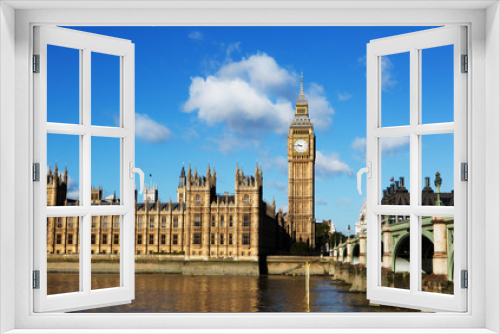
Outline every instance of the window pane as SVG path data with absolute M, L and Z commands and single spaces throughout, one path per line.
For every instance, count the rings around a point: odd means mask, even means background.
M 91 201 L 92 205 L 120 205 L 120 138 L 94 137 L 91 138 L 91 159 L 92 169 L 91 176 L 92 182 Z
M 47 294 L 50 295 L 80 291 L 80 284 L 79 275 L 80 271 L 79 250 L 79 239 L 80 241 L 79 229 L 80 217 L 47 217 Z
M 121 239 L 120 234 L 121 219 L 120 216 L 92 216 L 91 241 L 91 289 L 100 289 L 120 286 L 120 243 Z
M 454 134 L 438 134 L 436 135 L 425 135 L 421 137 L 422 148 L 421 152 L 422 160 L 422 205 L 454 206 Z
M 115 127 L 120 126 L 120 56 L 109 55 L 95 52 L 92 52 L 91 58 L 92 64 L 91 78 L 92 82 L 91 89 L 91 121 L 92 125 L 107 126 L 111 126 Z
M 403 53 L 390 55 L 380 57 L 381 75 L 381 90 L 380 94 L 381 98 L 381 126 L 385 127 L 409 125 L 410 121 L 410 56 L 408 51 Z
M 80 169 L 79 162 L 79 136 L 72 135 L 52 134 L 47 134 L 47 202 L 47 206 L 69 206 L 80 205 L 79 196 L 79 173 Z
M 422 265 L 421 269 L 422 275 L 422 290 L 424 291 L 447 294 L 454 294 L 454 279 L 453 275 L 454 263 L 454 217 L 433 217 L 429 216 L 421 218 L 422 241 L 421 252 Z
M 381 215 L 381 286 L 405 289 L 410 289 L 410 221 L 408 216 L 400 216 L 388 215 L 390 216 Z
M 80 120 L 80 50 L 51 45 L 47 45 L 47 122 L 79 124 Z
M 421 88 L 422 104 L 421 111 L 423 124 L 429 123 L 450 122 L 454 122 L 454 78 L 453 65 L 454 67 L 453 55 L 454 49 L 453 45 L 439 47 L 421 50 Z
M 409 151 L 410 151 L 408 135 L 403 137 L 389 137 L 380 139 L 381 157 L 381 205 L 410 205 L 410 181 L 409 177 L 410 165 Z

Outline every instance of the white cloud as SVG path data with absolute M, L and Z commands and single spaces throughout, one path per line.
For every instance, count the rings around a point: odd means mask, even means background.
M 203 38 L 203 34 L 199 31 L 193 31 L 188 34 L 188 36 L 189 38 L 195 40 L 202 40 Z
M 221 152 L 226 155 L 232 152 L 241 150 L 241 149 L 249 147 L 253 147 L 255 148 L 259 146 L 258 140 L 240 137 L 231 132 L 223 132 L 220 137 L 214 138 L 208 138 L 208 141 L 215 143 L 217 150 Z
M 336 153 L 332 153 L 329 155 L 324 155 L 321 151 L 317 151 L 316 158 L 316 173 L 321 177 L 331 176 L 343 174 L 346 174 L 350 176 L 354 173 L 347 163 L 341 161 L 339 155 Z
M 224 124 L 227 131 L 234 132 L 241 136 L 250 136 L 254 138 L 263 138 L 258 133 L 273 132 L 279 134 L 287 133 L 290 121 L 293 117 L 295 99 L 298 93 L 296 74 L 280 66 L 274 58 L 264 53 L 258 53 L 238 61 L 228 60 L 215 72 L 204 77 L 199 76 L 191 78 L 191 84 L 189 90 L 189 97 L 182 108 L 185 113 L 196 113 L 198 119 L 210 126 L 218 124 Z M 326 96 L 322 86 L 311 82 L 306 92 L 310 107 L 312 119 L 318 129 L 325 129 L 332 121 L 331 117 L 334 111 Z M 239 51 L 239 43 L 231 48 Z
M 70 176 L 68 175 L 67 194 L 67 198 L 70 199 L 79 199 L 79 186 L 77 182 Z
M 391 61 L 387 56 L 383 56 L 385 57 L 381 57 L 381 78 L 382 90 L 386 91 L 395 86 L 398 82 L 395 77 L 393 70 L 394 70 L 394 65 Z
M 270 180 L 265 182 L 265 187 L 271 187 L 284 192 L 288 190 L 288 184 L 284 182 L 278 181 Z
M 280 173 L 288 175 L 288 160 L 285 156 L 281 156 L 271 157 L 265 156 L 261 159 L 264 169 L 275 169 L 279 171 Z
M 316 205 L 320 206 L 324 206 L 328 205 L 327 201 L 323 199 L 318 197 L 316 200 Z
M 346 101 L 352 98 L 353 96 L 353 95 L 346 92 L 342 93 L 343 92 L 337 92 L 337 97 L 339 101 Z
M 381 152 L 383 156 L 394 156 L 401 152 L 408 151 L 409 141 L 409 136 L 404 136 L 402 137 L 386 137 L 381 139 L 381 148 L 382 152 Z M 363 154 L 363 161 L 366 154 L 366 138 L 356 137 L 351 144 L 352 149 L 359 152 Z
M 352 202 L 351 198 L 342 198 L 335 200 L 335 206 L 338 207 L 348 206 L 352 204 Z
M 158 123 L 152 119 L 146 114 L 140 114 L 136 113 L 135 117 L 136 121 L 135 126 L 135 132 L 136 136 L 142 139 L 147 142 L 154 143 L 158 143 L 165 142 L 171 135 L 171 131 L 165 126 Z
M 366 152 L 366 138 L 364 138 L 356 137 L 352 143 L 351 144 L 352 149 L 353 149 L 360 152 Z
M 400 153 L 405 152 L 409 152 L 409 136 L 404 136 L 402 137 L 387 137 L 381 139 L 381 148 L 382 152 L 381 152 L 383 156 L 394 156 Z

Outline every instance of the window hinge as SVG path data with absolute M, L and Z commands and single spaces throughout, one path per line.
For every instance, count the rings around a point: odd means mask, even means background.
M 461 73 L 468 73 L 468 55 L 462 54 L 461 57 Z
M 468 181 L 468 164 L 466 163 L 461 163 L 461 181 Z
M 33 163 L 33 181 L 38 182 L 40 181 L 40 164 L 38 163 Z
M 40 73 L 40 55 L 38 54 L 34 54 L 33 57 L 33 73 Z
M 461 270 L 461 288 L 463 289 L 467 289 L 468 287 L 468 271 L 466 270 Z
M 38 270 L 34 270 L 33 273 L 33 286 L 32 284 L 33 289 L 40 289 L 40 271 Z

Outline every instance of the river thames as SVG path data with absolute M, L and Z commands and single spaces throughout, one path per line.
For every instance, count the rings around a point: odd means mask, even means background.
M 396 312 L 413 311 L 400 308 L 370 305 L 364 293 L 348 293 L 349 286 L 341 283 L 332 281 L 329 276 L 310 276 L 310 307 L 306 304 L 305 276 L 258 276 L 226 275 L 214 276 L 200 275 L 190 276 L 174 274 L 136 274 L 136 291 L 135 300 L 130 304 L 89 310 L 84 312 L 146 312 L 150 313 L 165 312 Z M 48 288 L 49 292 L 68 291 L 68 287 L 78 285 L 78 275 L 72 274 L 51 274 Z M 92 279 L 92 288 L 115 286 L 119 284 L 118 275 L 108 274 L 93 274 Z

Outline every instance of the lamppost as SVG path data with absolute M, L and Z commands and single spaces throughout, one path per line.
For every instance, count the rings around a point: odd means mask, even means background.
M 437 206 L 441 206 L 440 193 L 440 188 L 442 183 L 442 179 L 440 176 L 440 174 L 438 170 L 437 173 L 435 175 L 436 177 L 434 183 L 437 189 L 437 199 L 435 205 Z

